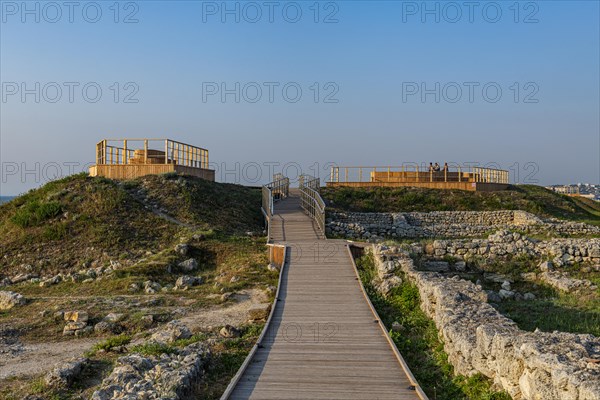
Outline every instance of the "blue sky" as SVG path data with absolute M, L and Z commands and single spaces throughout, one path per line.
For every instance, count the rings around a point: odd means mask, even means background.
M 1 1 L 0 50 L 0 79 L 2 83 L 0 153 L 2 165 L 1 195 L 17 194 L 37 186 L 56 174 L 82 170 L 94 157 L 94 143 L 105 137 L 166 137 L 208 148 L 220 180 L 254 183 L 244 166 L 261 164 L 262 182 L 268 181 L 269 163 L 276 163 L 292 176 L 298 164 L 305 172 L 327 176 L 327 165 L 399 165 L 404 162 L 495 163 L 512 172 L 514 182 L 543 184 L 600 181 L 600 33 L 599 1 L 473 2 L 472 22 L 464 2 L 343 1 L 335 2 L 273 2 L 273 23 L 264 2 L 226 2 L 229 10 L 239 9 L 239 14 L 222 14 L 224 2 L 180 1 L 118 2 L 118 16 L 113 1 L 77 2 L 71 17 L 63 2 L 27 2 L 28 14 L 20 2 Z M 208 94 L 206 90 L 224 85 L 234 91 L 239 81 L 239 103 L 233 95 Z M 103 90 L 98 102 L 92 102 L 96 86 Z M 82 89 L 86 84 L 93 92 L 86 99 Z M 68 97 L 69 81 L 74 89 L 72 103 Z M 269 101 L 268 86 L 273 87 L 273 102 Z M 303 94 L 293 103 L 297 87 Z M 56 85 L 63 89 L 57 101 Z M 32 91 L 22 98 L 22 88 Z M 431 91 L 422 98 L 422 88 Z

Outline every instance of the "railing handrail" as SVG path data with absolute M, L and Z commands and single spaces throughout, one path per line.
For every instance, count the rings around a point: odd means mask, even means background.
M 447 170 L 442 165 L 440 171 L 430 171 L 428 166 L 423 167 L 417 163 L 405 163 L 400 166 L 335 166 L 331 167 L 330 177 L 328 182 L 335 183 L 368 182 L 392 182 L 399 179 L 403 179 L 407 182 L 457 182 L 492 183 L 509 184 L 509 172 L 506 170 L 484 167 L 470 166 L 464 166 L 454 163 L 449 163 Z M 358 171 L 358 177 L 350 178 L 350 171 L 355 175 Z M 341 177 L 340 169 L 343 173 Z
M 270 240 L 271 219 L 274 213 L 274 205 L 276 196 L 278 200 L 283 199 L 289 196 L 290 179 L 280 174 L 275 174 L 274 181 L 262 186 L 262 207 L 261 209 L 267 225 L 268 239 Z
M 163 142 L 167 141 L 173 143 L 187 146 L 203 150 L 209 151 L 205 148 L 174 140 L 166 138 L 128 138 L 118 139 L 106 138 L 96 144 L 99 145 L 103 143 L 103 142 L 107 142 L 107 144 L 111 142 L 125 142 L 123 141 L 132 142 L 141 142 L 145 141 L 154 142 Z M 116 147 L 115 145 L 111 147 Z
M 152 139 L 148 138 L 142 139 L 128 139 L 104 139 L 96 144 L 96 165 L 128 165 L 132 164 L 139 165 L 174 164 L 182 166 L 207 169 L 209 168 L 209 151 L 204 148 L 184 143 L 169 139 Z M 161 143 L 160 148 L 150 148 L 150 144 L 156 144 L 157 142 Z M 154 159 L 154 162 L 147 162 Z M 135 156 L 140 152 L 138 157 Z M 157 153 L 150 153 L 153 151 Z
M 319 193 L 320 185 L 320 179 L 307 175 L 301 175 L 299 180 L 301 196 L 301 206 L 305 213 L 311 217 L 317 224 L 322 233 L 325 234 L 325 203 Z

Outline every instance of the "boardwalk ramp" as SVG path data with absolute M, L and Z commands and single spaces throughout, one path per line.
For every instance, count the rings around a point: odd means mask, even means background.
M 290 196 L 276 204 L 270 220 L 270 234 L 272 242 L 286 245 L 286 254 L 279 285 L 276 304 L 260 343 L 246 361 L 221 399 L 328 399 L 427 399 L 387 334 L 362 287 L 347 243 L 343 241 L 326 240 L 317 222 L 302 211 L 300 193 L 291 191 Z

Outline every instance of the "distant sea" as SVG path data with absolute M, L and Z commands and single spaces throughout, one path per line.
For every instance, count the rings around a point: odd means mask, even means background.
M 0 196 L 0 204 L 6 203 L 15 198 L 14 196 Z

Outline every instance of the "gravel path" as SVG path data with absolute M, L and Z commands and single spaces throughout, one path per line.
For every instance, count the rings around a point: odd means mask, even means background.
M 94 345 L 98 339 L 83 338 L 83 339 L 56 342 L 29 344 L 19 344 L 20 350 L 12 354 L 3 354 L 0 358 L 0 380 L 16 376 L 28 376 L 42 373 L 51 370 L 54 366 L 71 358 L 80 356 Z

